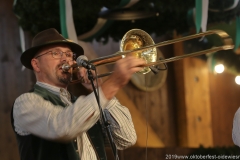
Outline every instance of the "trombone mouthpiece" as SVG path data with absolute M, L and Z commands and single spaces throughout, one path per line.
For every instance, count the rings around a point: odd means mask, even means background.
M 68 72 L 70 70 L 71 66 L 70 65 L 65 63 L 65 64 L 62 65 L 62 68 L 63 72 Z

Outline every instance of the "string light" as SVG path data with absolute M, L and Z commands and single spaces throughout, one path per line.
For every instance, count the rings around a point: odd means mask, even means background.
M 223 64 L 219 64 L 215 66 L 214 69 L 216 73 L 222 73 L 224 70 L 224 65 Z
M 236 84 L 240 85 L 240 76 L 236 76 L 235 79 Z

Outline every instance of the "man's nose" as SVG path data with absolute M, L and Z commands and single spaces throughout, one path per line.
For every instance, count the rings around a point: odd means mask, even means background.
M 69 59 L 66 54 L 67 53 L 63 52 L 61 58 L 61 60 L 63 60 L 67 61 Z

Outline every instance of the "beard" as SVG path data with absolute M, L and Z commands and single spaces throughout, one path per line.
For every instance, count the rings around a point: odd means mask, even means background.
M 65 72 L 61 70 L 58 69 L 64 64 L 59 64 L 56 68 L 56 76 L 59 82 L 64 84 L 67 85 L 70 83 L 71 77 L 71 73 L 69 72 Z
M 68 84 L 70 83 L 71 78 L 71 74 L 69 73 L 62 72 L 62 75 L 57 75 L 58 81 L 67 85 Z

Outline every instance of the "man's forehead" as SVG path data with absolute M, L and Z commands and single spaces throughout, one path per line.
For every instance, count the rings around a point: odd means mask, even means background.
M 65 44 L 52 44 L 54 45 L 50 45 L 43 48 L 39 50 L 39 52 L 48 50 L 52 49 L 50 50 L 62 50 L 62 49 L 71 51 L 71 50 L 70 46 L 69 46 Z

